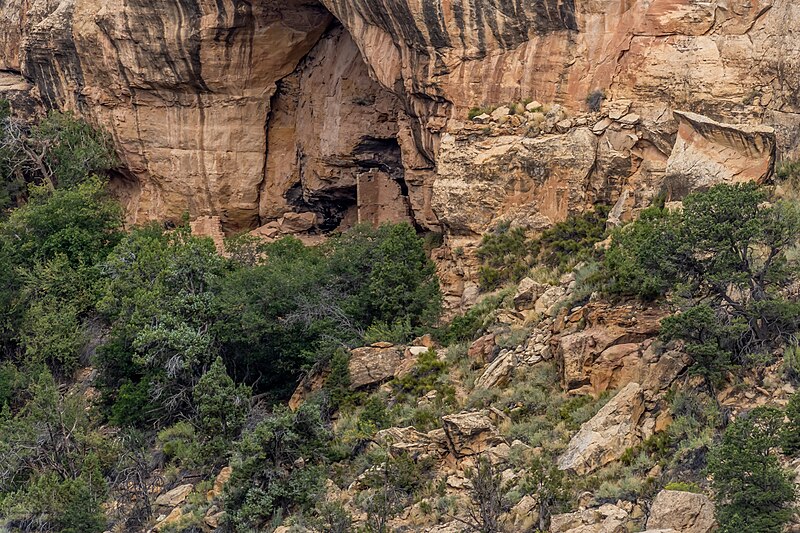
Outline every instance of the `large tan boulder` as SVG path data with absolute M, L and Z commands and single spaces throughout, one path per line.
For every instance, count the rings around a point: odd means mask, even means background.
M 350 381 L 350 387 L 354 390 L 382 383 L 394 377 L 396 372 L 404 361 L 405 357 L 404 348 L 386 343 L 377 343 L 371 346 L 352 349 L 349 363 Z
M 771 176 L 776 155 L 775 131 L 773 127 L 724 124 L 691 112 L 673 111 L 679 122 L 678 137 L 667 164 L 665 182 L 670 198 L 679 199 L 689 192 L 706 189 L 718 183 L 736 183 L 750 181 L 763 182 Z
M 506 351 L 491 363 L 476 380 L 474 386 L 475 388 L 488 389 L 505 386 L 509 381 L 519 363 L 519 354 L 513 351 Z
M 647 527 L 651 529 L 672 529 L 685 533 L 709 533 L 716 530 L 717 526 L 714 516 L 714 505 L 708 497 L 702 494 L 681 491 L 667 490 L 661 490 L 653 501 L 650 508 L 650 514 L 647 521 Z
M 650 366 L 659 362 L 653 348 L 647 358 L 645 354 L 653 345 L 652 339 L 659 333 L 660 320 L 669 313 L 657 308 L 641 308 L 635 305 L 623 305 L 613 306 L 603 303 L 592 303 L 566 318 L 569 324 L 586 323 L 586 328 L 578 331 L 569 330 L 561 335 L 558 342 L 556 353 L 561 362 L 562 376 L 562 386 L 572 393 L 597 395 L 605 391 L 622 387 L 631 382 L 645 383 L 651 372 Z
M 551 517 L 550 533 L 627 533 L 626 525 L 630 516 L 626 510 L 611 504 L 606 504 L 599 507 L 586 509 L 570 513 L 555 515 Z
M 447 453 L 447 440 L 443 430 L 439 429 L 426 433 L 421 432 L 412 427 L 394 427 L 377 432 L 375 436 L 376 441 L 384 445 L 388 445 L 393 452 L 398 453 L 409 453 L 412 457 L 433 455 L 438 456 Z
M 156 498 L 155 503 L 158 506 L 171 507 L 175 507 L 183 503 L 194 488 L 192 484 L 182 484 L 160 495 Z
M 501 444 L 507 444 L 496 427 L 496 420 L 503 414 L 488 410 L 483 410 L 442 416 L 443 427 L 450 452 L 457 458 L 479 454 Z
M 643 388 L 637 383 L 630 383 L 619 391 L 594 417 L 585 423 L 570 441 L 566 449 L 557 461 L 559 469 L 572 471 L 579 475 L 585 475 L 621 457 L 625 450 L 638 444 L 652 432 L 652 428 L 646 429 L 641 426 L 645 409 Z
M 519 282 L 514 298 L 514 303 L 515 309 L 519 311 L 532 309 L 536 303 L 537 300 L 548 287 L 535 281 L 526 277 Z

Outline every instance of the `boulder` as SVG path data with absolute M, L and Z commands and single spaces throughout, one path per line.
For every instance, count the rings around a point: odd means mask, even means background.
M 669 195 L 669 200 L 678 199 L 695 190 L 703 190 L 719 183 L 739 183 L 749 181 L 763 182 L 771 176 L 776 156 L 775 130 L 771 127 L 727 124 L 717 122 L 707 117 L 690 112 L 674 111 L 674 115 L 679 122 L 677 139 L 667 163 L 664 185 Z
M 351 382 L 350 387 L 354 390 L 382 383 L 394 377 L 396 371 L 404 361 L 404 350 L 388 343 L 377 343 L 368 347 L 357 348 L 352 350 L 349 365 L 350 378 Z
M 493 361 L 499 349 L 496 344 L 496 337 L 494 333 L 489 333 L 479 338 L 472 343 L 468 350 L 468 357 L 476 364 L 481 366 Z
M 457 458 L 479 454 L 506 441 L 498 431 L 494 421 L 497 417 L 503 415 L 491 410 L 483 410 L 442 416 L 442 421 L 449 451 Z
M 660 382 L 676 374 L 665 368 L 661 377 L 655 375 L 648 381 L 652 365 L 660 363 L 654 350 L 649 358 L 644 357 L 644 352 L 653 345 L 652 339 L 658 334 L 661 320 L 668 313 L 658 308 L 642 308 L 632 305 L 611 307 L 606 304 L 591 303 L 567 317 L 568 331 L 585 322 L 588 327 L 579 331 L 562 333 L 557 345 L 556 354 L 561 361 L 562 377 L 562 386 L 571 393 L 597 395 L 607 390 L 619 388 L 631 382 L 646 383 L 661 386 Z
M 232 472 L 232 467 L 226 466 L 221 469 L 219 473 L 215 479 L 214 484 L 212 488 L 207 495 L 209 500 L 219 497 L 222 493 L 224 486 L 229 480 L 231 476 Z
M 621 508 L 611 504 L 606 504 L 599 507 L 586 509 L 570 513 L 551 516 L 550 533 L 627 533 L 626 523 L 630 520 L 628 512 Z
M 609 118 L 605 118 L 595 123 L 592 127 L 592 133 L 598 135 L 602 135 L 608 128 L 614 122 Z
M 175 507 L 166 517 L 155 526 L 154 531 L 160 531 L 164 528 L 169 526 L 173 526 L 179 522 L 183 517 L 183 510 L 179 507 Z
M 330 369 L 328 366 L 322 367 L 318 365 L 313 368 L 303 377 L 298 385 L 295 389 L 288 403 L 290 409 L 295 410 L 301 405 L 310 394 L 321 389 L 330 373 Z
M 515 309 L 519 311 L 528 310 L 533 308 L 538 298 L 544 293 L 548 286 L 546 286 L 534 281 L 530 278 L 526 277 L 520 281 L 514 299 L 514 303 Z
M 510 108 L 506 106 L 501 106 L 493 110 L 491 114 L 491 118 L 498 121 L 508 116 L 510 112 Z
M 222 520 L 225 516 L 225 511 L 220 511 L 213 507 L 209 509 L 209 510 L 204 517 L 205 524 L 213 530 L 217 529 L 221 525 Z
M 643 388 L 637 383 L 630 383 L 618 392 L 593 418 L 586 422 L 568 444 L 567 448 L 557 461 L 559 469 L 572 471 L 579 475 L 585 475 L 621 457 L 626 450 L 640 443 L 651 432 L 641 427 L 645 410 Z
M 619 119 L 620 124 L 628 125 L 632 126 L 638 123 L 641 117 L 637 114 L 629 113 Z
M 545 314 L 549 316 L 555 316 L 555 305 L 560 302 L 567 292 L 567 288 L 560 286 L 552 286 L 545 290 L 537 300 L 534 306 L 534 312 L 541 314 Z
M 667 490 L 662 490 L 652 502 L 646 526 L 651 529 L 672 529 L 685 533 L 709 533 L 718 529 L 714 517 L 714 505 L 708 497 L 702 494 L 681 491 Z
M 569 119 L 566 119 L 559 121 L 555 124 L 555 128 L 558 133 L 564 133 L 568 132 L 573 125 L 573 121 Z
M 182 484 L 160 495 L 156 498 L 155 503 L 158 506 L 171 507 L 175 507 L 182 504 L 188 495 L 193 491 L 193 484 Z
M 296 212 L 287 212 L 280 220 L 280 230 L 284 233 L 296 233 L 305 232 L 313 228 L 316 223 L 317 219 L 316 213 L 310 212 L 294 213 Z
M 539 521 L 539 499 L 534 495 L 527 494 L 503 517 L 503 521 L 508 531 L 535 531 Z
M 375 436 L 376 441 L 385 445 L 388 445 L 393 452 L 403 453 L 407 453 L 414 457 L 432 455 L 444 455 L 447 451 L 447 441 L 443 430 L 439 429 L 426 433 L 419 432 L 414 427 L 406 427 L 404 428 L 394 427 L 377 432 Z
M 542 108 L 542 104 L 535 100 L 530 102 L 525 106 L 526 111 L 533 113 L 541 109 Z
M 624 116 L 628 114 L 631 106 L 631 102 L 626 100 L 621 101 L 611 101 L 606 103 L 606 107 L 608 108 L 608 118 L 616 121 L 620 119 Z
M 475 388 L 489 389 L 495 387 L 500 387 L 507 384 L 519 362 L 517 353 L 508 350 L 492 362 L 475 382 Z

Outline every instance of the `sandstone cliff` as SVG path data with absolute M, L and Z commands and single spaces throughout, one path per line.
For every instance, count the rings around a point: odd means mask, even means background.
M 0 93 L 20 107 L 29 93 L 46 107 L 74 110 L 111 131 L 124 164 L 114 184 L 127 203 L 131 221 L 177 218 L 187 209 L 192 216 L 219 216 L 228 231 L 278 221 L 286 211 L 313 213 L 309 229 L 324 232 L 345 221 L 412 218 L 420 226 L 473 236 L 504 215 L 536 228 L 599 201 L 615 204 L 618 218 L 645 203 L 658 191 L 681 189 L 663 180 L 722 147 L 740 154 L 702 165 L 717 177 L 768 177 L 774 157 L 797 157 L 800 126 L 800 39 L 796 30 L 800 6 L 789 0 L 719 0 L 699 3 L 688 0 L 526 0 L 515 3 L 486 1 L 260 0 L 181 0 L 161 4 L 136 0 L 11 0 L 0 5 Z M 497 133 L 464 132 L 469 108 L 531 100 L 562 107 L 550 128 Z M 586 96 L 597 89 L 606 95 L 602 114 L 588 113 Z M 614 125 L 614 103 L 623 101 L 638 121 Z M 679 120 L 673 110 L 691 111 L 709 118 Z M 762 129 L 728 135 L 741 124 Z M 704 146 L 686 147 L 698 139 Z

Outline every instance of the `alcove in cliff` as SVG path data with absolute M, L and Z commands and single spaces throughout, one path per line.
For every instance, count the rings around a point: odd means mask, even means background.
M 348 227 L 357 222 L 412 221 L 398 135 L 398 118 L 403 112 L 401 104 L 395 96 L 371 79 L 358 47 L 340 24 L 334 23 L 291 74 L 280 80 L 272 101 L 267 126 L 267 148 L 264 180 L 260 192 L 259 214 L 262 222 L 282 231 L 300 228 L 282 228 L 286 212 L 305 213 L 302 224 L 306 230 L 324 232 Z

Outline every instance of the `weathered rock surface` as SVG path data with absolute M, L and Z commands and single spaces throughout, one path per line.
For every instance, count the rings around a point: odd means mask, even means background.
M 718 123 L 706 117 L 694 113 L 675 111 L 675 116 L 680 120 L 676 143 L 667 164 L 664 186 L 670 197 L 680 198 L 690 191 L 706 189 L 717 183 L 736 183 L 748 181 L 763 182 L 771 176 L 776 155 L 775 131 L 772 127 L 756 126 L 738 126 Z
M 513 300 L 515 308 L 520 311 L 525 310 L 532 309 L 535 305 L 539 297 L 544 293 L 548 286 L 546 286 L 526 277 L 520 281 Z
M 433 455 L 441 455 L 447 452 L 447 443 L 445 434 L 443 430 L 439 429 L 424 433 L 418 431 L 412 427 L 407 427 L 403 428 L 389 428 L 378 432 L 375 437 L 376 441 L 384 444 L 388 444 L 393 452 L 406 453 L 413 457 Z
M 155 500 L 155 504 L 159 506 L 174 507 L 183 503 L 186 498 L 193 489 L 194 488 L 192 484 L 184 484 L 176 487 L 163 494 L 159 495 Z
M 562 470 L 570 470 L 579 475 L 587 474 L 602 466 L 620 458 L 626 449 L 634 446 L 652 433 L 653 427 L 643 427 L 645 407 L 643 390 L 638 383 L 630 383 L 620 390 L 594 417 L 584 424 L 579 431 L 570 441 L 566 450 L 558 459 L 558 467 Z
M 443 428 L 447 439 L 447 443 L 451 453 L 457 458 L 478 454 L 505 442 L 496 427 L 496 420 L 498 416 L 502 417 L 502 414 L 489 410 L 468 412 L 442 416 Z
M 353 349 L 349 360 L 350 384 L 351 389 L 356 390 L 364 387 L 381 383 L 393 377 L 404 360 L 404 348 L 386 343 L 377 343 L 371 346 Z
M 600 201 L 615 204 L 614 217 L 625 218 L 661 190 L 667 165 L 669 178 L 681 177 L 695 160 L 714 179 L 757 179 L 768 174 L 774 145 L 782 156 L 797 157 L 800 138 L 799 4 L 785 0 L 758 0 L 731 8 L 728 1 L 526 0 L 516 3 L 385 0 L 187 1 L 169 4 L 118 0 L 12 0 L 0 6 L 0 93 L 21 110 L 37 98 L 46 106 L 74 110 L 110 130 L 124 166 L 114 183 L 134 220 L 177 218 L 187 209 L 193 216 L 219 216 L 226 230 L 262 225 L 292 212 L 316 212 L 315 231 L 358 220 L 410 218 L 426 228 L 441 224 L 452 233 L 477 234 L 503 216 L 537 229 Z M 537 105 L 493 109 L 461 134 L 469 107 L 517 102 L 532 98 Z M 600 111 L 587 113 L 586 95 L 597 89 L 606 93 Z M 714 119 L 684 113 L 673 119 L 672 109 L 695 111 Z M 495 137 L 494 126 L 511 129 Z M 680 192 L 673 179 L 666 188 Z
M 672 529 L 685 533 L 709 533 L 718 529 L 714 517 L 714 505 L 706 495 L 688 492 L 667 490 L 662 490 L 652 502 L 646 526 L 651 529 Z
M 626 510 L 611 504 L 606 504 L 597 508 L 586 509 L 570 513 L 551 516 L 551 525 L 549 531 L 553 533 L 624 533 L 628 532 L 626 525 L 629 515 Z
M 515 369 L 519 363 L 519 355 L 512 351 L 508 351 L 493 361 L 478 378 L 475 382 L 475 388 L 479 388 L 488 389 L 496 387 L 501 387 L 508 383 Z
M 670 376 L 657 377 L 655 373 L 668 372 L 665 367 L 651 368 L 652 364 L 657 366 L 659 357 L 655 350 L 648 351 L 648 358 L 644 354 L 651 347 L 653 338 L 658 334 L 660 321 L 667 313 L 659 308 L 641 308 L 635 305 L 621 305 L 614 307 L 600 303 L 588 305 L 567 318 L 569 323 L 586 323 L 585 329 L 573 332 L 567 331 L 559 338 L 557 356 L 561 360 L 562 382 L 565 389 L 580 394 L 599 394 L 606 390 L 617 388 L 630 382 L 649 383 L 648 376 L 653 372 L 652 380 L 659 381 L 658 390 L 661 382 Z
M 493 361 L 499 351 L 499 348 L 496 344 L 496 337 L 494 333 L 488 333 L 475 340 L 470 346 L 468 350 L 468 356 L 476 365 L 484 365 Z

